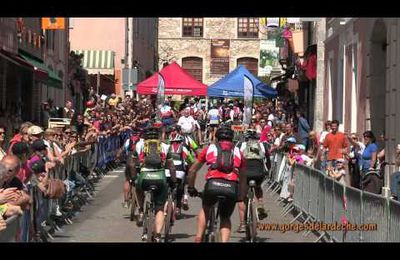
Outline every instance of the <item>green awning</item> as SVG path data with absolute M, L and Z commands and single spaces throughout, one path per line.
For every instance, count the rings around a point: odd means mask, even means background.
M 114 75 L 115 61 L 114 63 L 115 57 L 115 52 L 111 50 L 74 50 L 75 54 L 79 55 L 83 53 L 82 67 L 88 71 L 88 74 L 96 74 L 100 71 L 100 74 L 110 75 Z
M 56 72 L 48 68 L 45 63 L 42 62 L 32 57 L 20 53 L 19 55 L 25 59 L 27 61 L 33 66 L 35 70 L 39 70 L 48 74 L 48 77 L 46 82 L 48 86 L 51 86 L 57 88 L 62 88 L 62 80 L 56 73 Z

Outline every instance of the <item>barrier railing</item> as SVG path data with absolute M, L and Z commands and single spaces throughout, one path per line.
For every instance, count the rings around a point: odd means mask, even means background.
M 61 199 L 47 199 L 37 185 L 33 185 L 28 183 L 27 187 L 32 199 L 32 205 L 21 217 L 13 216 L 6 220 L 7 228 L 0 232 L 0 242 L 23 242 L 38 241 L 47 242 L 49 238 L 53 239 L 52 235 L 59 227 L 60 223 L 72 224 L 71 219 L 76 211 L 90 199 L 94 193 L 93 183 L 101 178 L 104 173 L 116 167 L 115 163 L 116 155 L 122 144 L 129 136 L 128 132 L 123 132 L 118 135 L 106 136 L 100 136 L 95 144 L 92 144 L 90 148 L 82 151 L 79 151 L 65 158 L 62 164 L 59 164 L 49 172 L 49 177 L 63 181 L 67 188 L 66 194 Z
M 7 219 L 6 218 L 6 222 L 7 228 L 6 229 L 0 232 L 0 242 L 14 242 L 16 241 L 16 237 L 17 231 L 19 227 L 19 217 L 17 216 L 12 216 Z
M 293 200 L 287 204 L 282 212 L 283 216 L 296 209 L 292 223 L 296 220 L 304 222 L 314 221 L 324 223 L 325 227 L 320 227 L 318 232 L 320 235 L 316 242 L 323 238 L 328 241 L 343 242 L 400 242 L 400 202 L 381 196 L 343 185 L 319 170 L 302 165 L 296 164 L 290 181 L 295 183 L 294 193 L 292 198 Z M 283 190 L 284 185 L 281 186 L 282 176 L 284 176 L 284 169 L 288 167 L 288 161 L 285 154 L 277 155 L 277 159 L 270 175 L 268 188 L 280 186 Z M 311 232 L 305 232 L 305 236 Z M 273 189 L 274 193 L 279 190 Z

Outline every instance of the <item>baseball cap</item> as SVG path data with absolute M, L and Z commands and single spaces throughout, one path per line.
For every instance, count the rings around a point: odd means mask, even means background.
M 29 126 L 28 133 L 28 134 L 33 135 L 35 135 L 40 134 L 44 132 L 42 128 L 38 126 L 34 125 L 30 127 Z
M 32 144 L 31 146 L 34 151 L 41 151 L 46 149 L 47 147 L 47 146 L 44 142 L 43 140 L 39 139 L 40 140 L 35 140 Z

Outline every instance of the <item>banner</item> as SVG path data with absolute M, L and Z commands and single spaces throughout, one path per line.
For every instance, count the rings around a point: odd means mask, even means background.
M 157 108 L 159 108 L 160 109 L 164 102 L 165 98 L 165 82 L 161 74 L 159 72 L 158 75 L 158 82 L 157 99 L 157 104 L 156 102 Z
M 224 75 L 229 73 L 229 68 L 230 46 L 230 40 L 213 39 L 212 41 L 211 39 L 211 60 L 210 73 L 214 75 Z
M 65 29 L 65 18 L 55 17 L 46 17 L 42 18 L 42 29 L 45 30 L 60 30 Z
M 276 45 L 276 41 L 274 40 L 260 40 L 260 55 L 258 72 L 258 76 L 270 76 L 271 72 L 274 68 L 280 68 L 279 61 L 279 49 Z
M 248 125 L 251 123 L 252 111 L 253 102 L 254 86 L 250 79 L 246 76 L 244 76 L 244 104 L 243 123 L 244 125 Z

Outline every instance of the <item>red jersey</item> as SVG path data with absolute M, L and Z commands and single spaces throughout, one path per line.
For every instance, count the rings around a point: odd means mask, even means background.
M 198 156 L 198 161 L 202 163 L 207 163 L 209 169 L 205 177 L 206 180 L 211 179 L 216 179 L 220 178 L 232 181 L 238 181 L 239 179 L 238 174 L 234 172 L 228 173 L 221 172 L 216 169 L 210 169 L 210 166 L 215 163 L 216 163 L 218 152 L 216 145 L 212 144 L 204 148 Z M 239 148 L 234 146 L 232 142 L 226 141 L 222 141 L 219 143 L 222 149 L 234 149 L 234 168 L 240 168 L 242 165 L 242 156 Z

